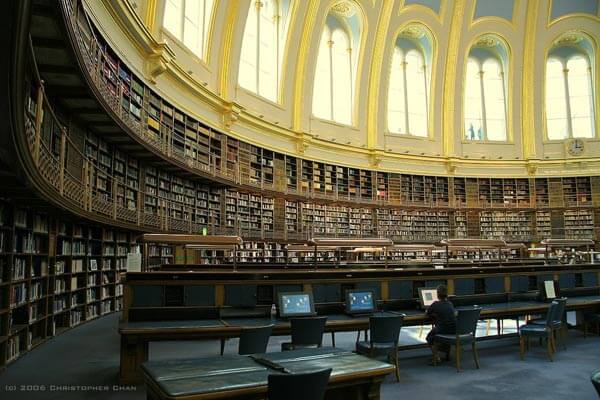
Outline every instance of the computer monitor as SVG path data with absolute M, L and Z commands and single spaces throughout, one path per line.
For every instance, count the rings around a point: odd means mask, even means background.
M 285 318 L 307 316 L 315 315 L 314 304 L 312 294 L 308 292 L 290 292 L 286 293 L 278 293 L 279 311 L 280 318 Z
M 367 290 L 348 290 L 346 293 L 346 314 L 365 314 L 372 313 L 376 311 L 376 305 L 373 291 Z
M 419 288 L 419 296 L 420 304 L 422 308 L 426 308 L 428 307 L 434 302 L 438 300 L 437 292 L 437 288 Z

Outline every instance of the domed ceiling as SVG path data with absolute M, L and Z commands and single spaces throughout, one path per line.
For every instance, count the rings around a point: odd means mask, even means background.
M 157 92 L 191 114 L 226 133 L 267 148 L 312 159 L 384 170 L 438 174 L 560 175 L 584 171 L 600 175 L 600 122 L 597 117 L 600 68 L 600 8 L 598 0 L 439 0 L 132 0 L 121 2 L 106 0 L 86 3 L 94 19 L 128 61 L 154 83 Z M 569 148 L 575 138 L 582 142 L 585 150 L 575 155 Z M 561 66 L 566 76 L 555 75 Z

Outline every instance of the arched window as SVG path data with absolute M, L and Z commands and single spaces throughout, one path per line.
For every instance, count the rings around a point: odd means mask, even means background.
M 163 24 L 164 27 L 194 53 L 198 57 L 204 59 L 206 54 L 211 17 L 213 10 L 214 0 L 166 0 Z
M 358 39 L 358 18 L 355 12 L 346 12 L 346 16 L 335 14 L 328 14 L 320 42 L 313 91 L 312 111 L 314 116 L 348 125 L 352 125 L 352 112 L 354 101 L 354 78 L 356 74 L 356 56 L 352 48 L 357 47 Z
M 287 18 L 290 0 L 251 0 L 243 37 L 238 82 L 240 86 L 272 101 L 277 102 L 280 82 L 282 59 L 287 26 Z
M 419 28 L 409 27 L 406 31 L 411 33 L 413 40 L 403 39 L 397 41 L 392 58 L 392 62 L 388 92 L 388 128 L 390 132 L 395 133 L 426 137 L 428 133 L 428 102 L 429 80 L 426 56 L 423 51 L 421 41 L 426 40 L 427 47 L 430 48 L 430 43 Z
M 502 44 L 496 39 L 487 36 L 482 38 L 471 51 L 467 64 L 465 79 L 464 98 L 464 136 L 466 140 L 479 141 L 507 141 L 507 116 L 505 71 L 504 73 L 502 58 L 506 57 L 506 51 Z
M 592 71 L 587 57 L 577 52 L 559 50 L 547 61 L 546 70 L 546 111 L 548 140 L 559 140 L 573 137 L 582 138 L 591 138 L 595 136 L 594 122 L 594 100 L 592 88 Z M 562 53 L 565 57 L 559 57 Z

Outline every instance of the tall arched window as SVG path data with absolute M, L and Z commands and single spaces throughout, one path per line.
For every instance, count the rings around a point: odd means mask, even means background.
M 584 138 L 591 138 L 595 136 L 594 122 L 594 99 L 592 87 L 592 70 L 587 56 L 571 49 L 556 50 L 548 60 L 546 67 L 546 111 L 548 140 L 559 140 L 573 137 Z
M 506 57 L 505 49 L 498 40 L 488 37 L 483 37 L 471 51 L 466 70 L 464 94 L 464 134 L 466 140 L 481 141 L 507 141 L 507 116 L 505 71 L 504 73 L 502 58 Z
M 204 59 L 206 55 L 209 30 L 211 18 L 213 10 L 214 0 L 166 0 L 163 24 L 164 27 L 194 53 L 198 57 Z
M 354 78 L 356 74 L 356 55 L 353 49 L 358 46 L 359 30 L 358 18 L 356 11 L 346 12 L 344 16 L 336 13 L 330 13 L 327 17 L 320 42 L 317 60 L 313 92 L 312 112 L 314 116 L 348 125 L 352 125 L 352 112 L 354 101 Z
M 431 47 L 429 41 L 419 28 L 409 27 L 406 32 L 410 32 L 413 40 L 403 39 L 397 41 L 393 52 L 388 91 L 388 128 L 390 132 L 395 133 L 426 137 L 428 133 L 428 102 L 429 80 L 426 55 L 422 49 L 424 46 L 418 41 L 424 41 L 428 49 Z
M 282 59 L 287 27 L 287 18 L 290 0 L 251 0 L 243 37 L 238 82 L 240 86 L 272 101 L 277 102 L 280 82 Z

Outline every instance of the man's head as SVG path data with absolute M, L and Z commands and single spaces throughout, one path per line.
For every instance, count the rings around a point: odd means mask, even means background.
M 447 287 L 444 285 L 439 285 L 437 288 L 437 295 L 439 300 L 444 300 L 447 298 L 448 294 Z

